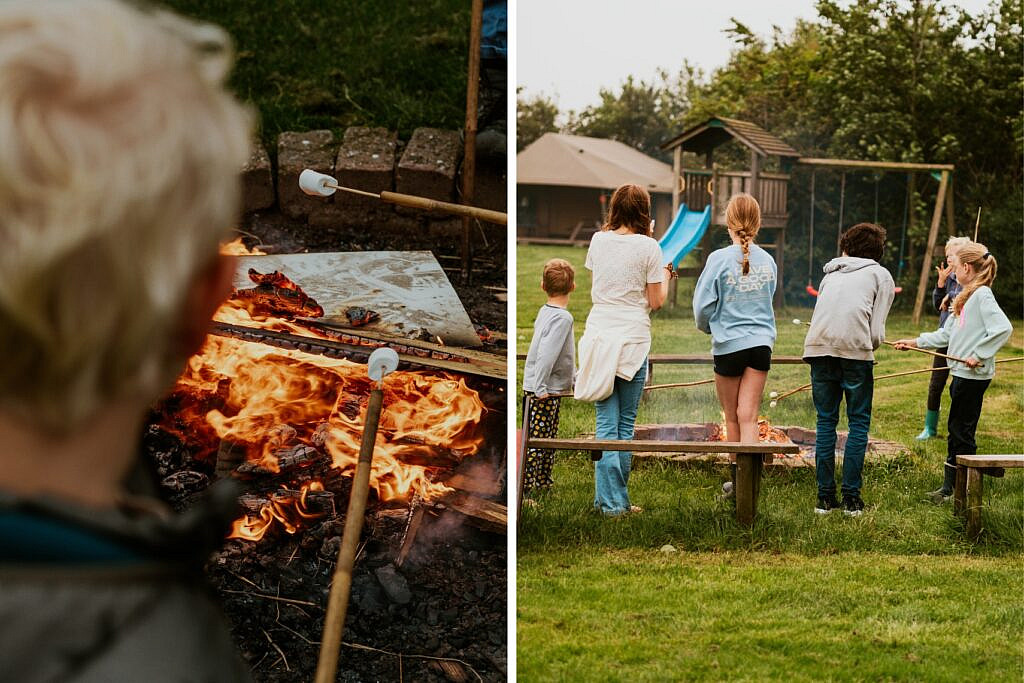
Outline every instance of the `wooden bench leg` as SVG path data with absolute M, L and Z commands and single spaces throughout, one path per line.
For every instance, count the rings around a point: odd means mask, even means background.
M 983 474 L 979 468 L 968 468 L 967 474 L 966 495 L 967 535 L 972 540 L 977 540 L 981 530 L 981 517 L 983 486 Z
M 736 518 L 739 523 L 748 526 L 753 524 L 757 510 L 757 500 L 762 459 L 762 454 L 736 453 L 737 466 L 736 483 Z
M 964 515 L 966 491 L 967 473 L 968 467 L 958 464 L 956 467 L 956 477 L 954 490 L 953 507 L 954 515 L 960 516 Z

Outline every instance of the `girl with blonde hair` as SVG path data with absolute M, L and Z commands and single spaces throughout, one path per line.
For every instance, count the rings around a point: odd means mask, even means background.
M 693 309 L 697 328 L 711 336 L 717 394 L 725 414 L 727 438 L 731 441 L 753 443 L 758 441 L 757 418 L 776 336 L 774 313 L 772 303 L 777 283 L 777 268 L 772 256 L 754 243 L 761 225 L 760 206 L 755 198 L 746 193 L 734 195 L 727 204 L 726 219 L 731 245 L 711 253 L 695 287 Z
M 911 347 L 930 348 L 947 347 L 950 356 L 961 358 L 966 362 L 948 361 L 953 378 L 950 385 L 950 406 L 947 424 L 947 454 L 943 482 L 939 489 L 928 493 L 932 500 L 938 504 L 948 501 L 955 483 L 957 455 L 976 453 L 975 433 L 981 413 L 983 397 L 994 376 L 994 356 L 1009 338 L 1012 332 L 1010 321 L 998 305 L 991 289 L 997 270 L 996 259 L 983 244 L 971 242 L 958 249 L 955 274 L 963 290 L 950 302 L 950 314 L 942 327 L 933 332 L 920 334 L 916 339 L 904 339 L 896 342 L 896 348 L 903 350 Z

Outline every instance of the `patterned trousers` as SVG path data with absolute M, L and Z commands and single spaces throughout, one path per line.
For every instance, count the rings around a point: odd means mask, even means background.
M 552 397 L 541 399 L 531 396 L 528 424 L 529 437 L 538 438 L 553 438 L 557 436 L 559 418 L 560 398 Z M 553 481 L 551 474 L 554 462 L 554 450 L 530 448 L 527 451 L 523 477 L 523 488 L 525 492 L 541 488 L 551 488 Z

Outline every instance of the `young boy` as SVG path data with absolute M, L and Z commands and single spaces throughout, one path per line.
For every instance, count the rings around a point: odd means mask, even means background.
M 812 395 L 817 415 L 816 444 L 816 467 L 818 487 L 818 502 L 814 512 L 823 515 L 841 506 L 836 496 L 835 467 L 835 444 L 840 402 L 846 396 L 849 433 L 844 451 L 842 478 L 842 504 L 845 514 L 855 516 L 862 514 L 861 477 L 870 424 L 873 389 L 873 352 L 885 339 L 885 322 L 894 297 L 894 282 L 889 272 L 877 262 L 883 252 L 886 230 L 874 224 L 861 222 L 842 234 L 840 244 L 842 255 L 826 264 L 809 330 L 805 340 L 803 357 L 811 366 Z
M 534 331 L 524 368 L 523 387 L 524 395 L 532 395 L 528 425 L 529 437 L 549 438 L 557 436 L 560 400 L 557 395 L 572 390 L 575 373 L 575 359 L 573 325 L 573 317 L 566 309 L 570 294 L 575 288 L 573 267 L 565 259 L 550 259 L 544 266 L 541 285 L 548 297 L 546 304 L 538 311 L 534 326 Z M 549 488 L 552 484 L 553 451 L 546 449 L 528 449 L 523 477 L 524 493 L 539 488 Z
M 228 528 L 198 506 L 178 517 L 156 499 L 133 497 L 125 483 L 135 468 L 145 414 L 204 340 L 214 310 L 229 292 L 234 263 L 218 254 L 218 244 L 236 222 L 240 196 L 239 170 L 250 154 L 250 115 L 224 86 L 231 61 L 229 38 L 217 28 L 116 0 L 11 0 L 0 4 L 0 129 L 3 137 L 0 170 L 0 356 L 0 562 L 0 668 L 6 681 L 251 681 L 221 614 L 206 594 L 200 575 L 206 547 Z

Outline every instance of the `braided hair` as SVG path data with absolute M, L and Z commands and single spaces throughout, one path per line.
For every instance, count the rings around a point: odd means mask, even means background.
M 746 193 L 742 193 L 731 196 L 726 209 L 726 222 L 729 229 L 739 237 L 743 254 L 742 263 L 742 275 L 749 275 L 749 249 L 761 226 L 761 216 L 759 204 L 754 197 Z

